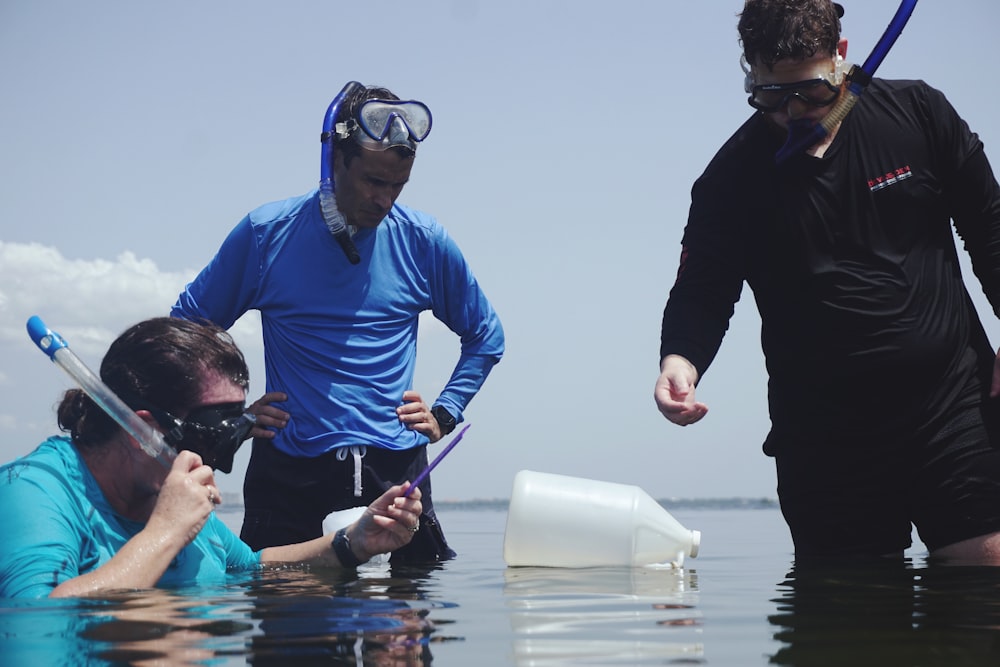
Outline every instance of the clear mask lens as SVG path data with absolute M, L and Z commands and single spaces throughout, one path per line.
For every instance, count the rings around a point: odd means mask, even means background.
M 337 125 L 338 136 L 342 138 L 354 135 L 359 144 L 368 149 L 382 151 L 395 146 L 401 146 L 416 151 L 416 145 L 428 136 L 432 123 L 432 116 L 427 106 L 417 101 L 379 100 L 375 99 L 364 102 L 358 111 L 356 119 Z M 363 132 L 356 132 L 359 127 Z
M 416 101 L 399 101 L 369 100 L 362 105 L 358 114 L 359 124 L 368 136 L 377 141 L 389 139 L 400 139 L 399 134 L 402 129 L 408 137 L 417 142 L 423 141 L 428 135 L 433 121 L 428 106 Z

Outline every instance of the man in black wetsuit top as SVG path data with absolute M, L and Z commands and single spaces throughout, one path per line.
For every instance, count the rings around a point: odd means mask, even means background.
M 1000 366 L 962 280 L 951 222 L 962 240 L 993 310 L 1000 308 L 1000 191 L 980 141 L 940 92 L 920 81 L 874 79 L 845 119 L 816 144 L 778 165 L 775 156 L 796 124 L 812 125 L 825 116 L 842 96 L 847 42 L 840 35 L 841 6 L 828 0 L 747 0 L 739 21 L 750 104 L 758 111 L 727 141 L 695 183 L 678 274 L 664 312 L 655 399 L 662 414 L 677 425 L 699 422 L 708 408 L 695 399 L 695 387 L 717 353 L 744 282 L 752 289 L 762 321 L 761 339 L 768 372 L 771 427 L 763 448 L 776 462 L 779 500 L 795 544 L 796 558 L 899 555 L 911 545 L 911 523 L 933 557 L 957 563 L 1000 563 Z

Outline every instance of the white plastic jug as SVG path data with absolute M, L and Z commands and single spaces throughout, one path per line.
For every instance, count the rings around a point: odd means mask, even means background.
M 700 532 L 686 529 L 640 487 L 553 474 L 522 470 L 515 476 L 505 531 L 503 554 L 507 566 L 587 567 L 610 566 L 640 566 L 669 563 L 682 567 L 685 556 L 696 557 L 700 541 Z

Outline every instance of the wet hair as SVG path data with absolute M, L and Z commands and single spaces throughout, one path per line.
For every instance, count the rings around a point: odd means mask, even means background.
M 785 59 L 804 60 L 819 54 L 836 54 L 841 31 L 840 16 L 842 9 L 830 0 L 746 0 L 744 9 L 739 18 L 738 29 L 745 59 L 751 65 L 761 63 L 772 69 L 777 61 Z
M 387 88 L 377 87 L 361 86 L 350 93 L 342 102 L 335 119 L 335 123 L 345 122 L 352 118 L 356 118 L 361 105 L 371 99 L 394 100 L 401 99 Z M 338 140 L 335 149 L 343 155 L 345 162 L 345 166 L 349 166 L 352 159 L 360 154 L 361 148 L 353 136 L 344 139 Z M 405 157 L 411 157 L 416 153 L 405 146 L 394 146 L 388 150 L 400 151 Z
M 161 316 L 131 326 L 112 343 L 101 364 L 100 377 L 112 391 L 128 404 L 136 401 L 155 406 L 176 415 L 184 415 L 199 403 L 207 376 L 213 373 L 228 379 L 245 390 L 249 387 L 248 371 L 244 357 L 228 333 L 214 324 Z M 99 445 L 114 436 L 120 426 L 80 389 L 70 389 L 65 393 L 57 410 L 58 426 L 69 435 L 79 448 Z

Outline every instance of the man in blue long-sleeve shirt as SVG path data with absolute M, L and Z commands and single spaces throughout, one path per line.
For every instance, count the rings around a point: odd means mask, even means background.
M 321 536 L 323 518 L 332 511 L 365 505 L 397 481 L 412 480 L 427 464 L 426 446 L 451 432 L 505 349 L 501 323 L 456 244 L 434 218 L 396 203 L 413 165 L 417 143 L 430 131 L 430 113 L 420 102 L 402 102 L 388 90 L 352 84 L 333 103 L 336 124 L 322 139 L 333 143 L 329 159 L 337 209 L 346 225 L 351 253 L 341 247 L 344 239 L 335 237 L 337 218 L 321 206 L 321 190 L 252 210 L 231 232 L 213 259 L 179 297 L 171 315 L 192 319 L 204 318 L 228 328 L 246 311 L 256 309 L 262 317 L 267 393 L 256 405 L 260 424 L 277 428 L 266 433 L 258 429 L 244 487 L 245 517 L 241 537 L 255 549 Z M 461 338 L 461 354 L 449 381 L 431 407 L 412 389 L 419 314 L 429 310 Z M 421 487 L 424 510 L 419 534 L 392 561 L 426 562 L 453 557 L 434 514 L 429 478 Z

